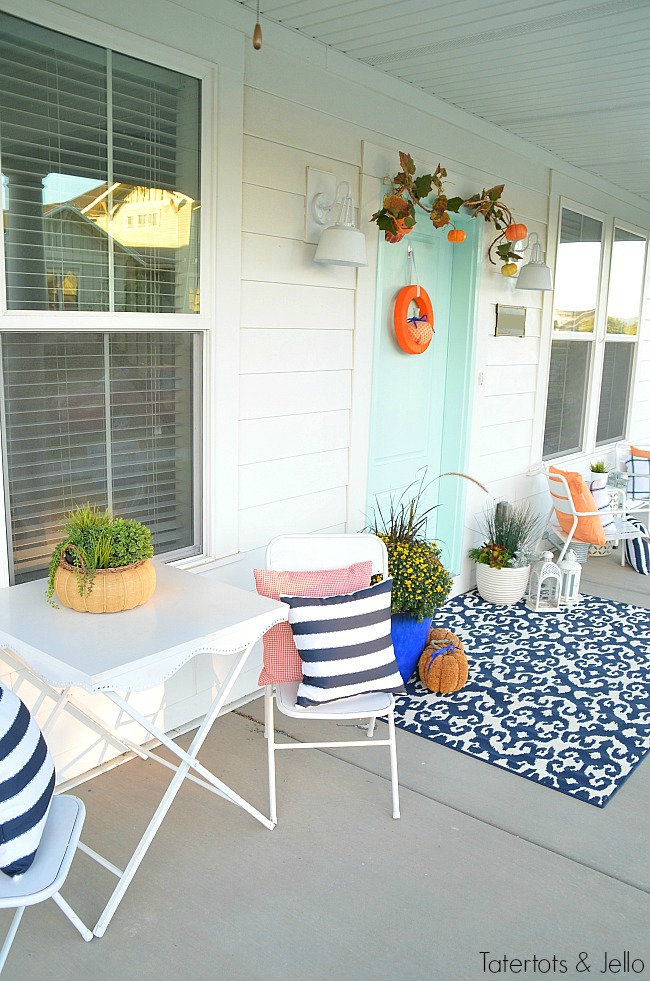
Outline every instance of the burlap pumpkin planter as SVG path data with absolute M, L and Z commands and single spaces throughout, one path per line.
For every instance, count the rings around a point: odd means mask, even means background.
M 463 645 L 457 635 L 445 629 L 439 628 L 432 628 L 429 634 L 426 646 L 419 660 L 418 669 L 421 682 L 432 692 L 445 694 L 457 691 L 466 683 L 468 676 L 468 664 Z

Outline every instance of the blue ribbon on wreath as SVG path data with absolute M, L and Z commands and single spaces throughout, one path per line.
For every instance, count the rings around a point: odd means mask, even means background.
M 415 327 L 416 327 L 418 323 L 424 323 L 428 321 L 428 317 L 425 313 L 421 316 L 415 316 L 408 319 L 408 323 Z

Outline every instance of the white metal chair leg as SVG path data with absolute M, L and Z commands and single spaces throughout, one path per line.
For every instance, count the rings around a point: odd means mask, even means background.
M 265 700 L 265 735 L 267 739 L 268 771 L 269 797 L 269 818 L 272 823 L 277 825 L 276 769 L 275 771 L 275 748 L 273 690 L 273 686 L 266 686 L 264 698 Z
M 396 732 L 394 716 L 394 712 L 392 709 L 388 716 L 389 735 L 390 743 L 389 751 L 390 753 L 391 777 L 392 792 L 393 818 L 398 820 L 400 816 L 399 791 L 397 764 L 396 739 Z
M 369 720 L 367 733 L 368 739 L 373 737 L 377 719 L 373 717 Z
M 24 912 L 26 907 L 17 908 L 0 953 L 0 973 L 1 973 L 7 958 Z
M 86 942 L 92 941 L 93 937 L 92 931 L 86 927 L 84 923 L 59 893 L 55 893 L 51 897 L 71 923 L 78 931 Z

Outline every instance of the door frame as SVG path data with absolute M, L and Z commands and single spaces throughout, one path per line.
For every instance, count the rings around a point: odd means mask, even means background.
M 450 305 L 449 344 L 447 354 L 447 375 L 456 379 L 456 396 L 452 404 L 446 391 L 441 453 L 441 472 L 466 472 L 470 449 L 478 318 L 478 306 L 484 234 L 484 222 L 464 216 L 459 222 L 467 233 L 466 242 L 454 248 Z M 347 531 L 357 532 L 365 525 L 367 513 L 368 475 L 375 340 L 381 327 L 375 301 L 377 293 L 380 234 L 373 224 L 367 236 L 368 266 L 358 270 L 351 401 L 350 462 L 348 492 Z M 381 200 L 383 180 L 398 152 L 364 142 L 363 166 L 360 181 L 359 221 L 361 229 L 366 229 Z M 448 543 L 450 554 L 450 570 L 456 576 L 461 569 L 467 482 L 450 477 L 440 481 L 440 503 L 450 508 L 456 532 L 453 543 Z

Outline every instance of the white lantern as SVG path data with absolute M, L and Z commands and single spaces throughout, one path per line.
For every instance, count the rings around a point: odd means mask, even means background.
M 564 559 L 558 563 L 561 573 L 561 584 L 560 603 L 564 606 L 571 606 L 577 604 L 580 599 L 579 587 L 581 574 L 581 566 L 577 559 L 574 551 L 570 548 L 566 554 Z
M 528 588 L 527 608 L 535 612 L 546 612 L 557 611 L 560 605 L 561 585 L 562 576 L 559 566 L 553 562 L 553 552 L 547 551 L 542 553 L 540 559 L 536 562 L 531 571 Z

